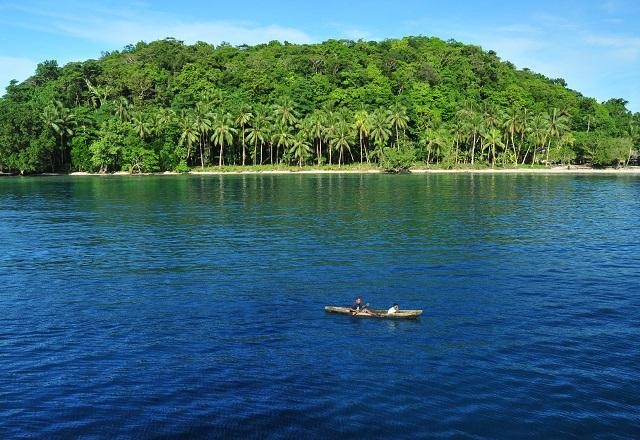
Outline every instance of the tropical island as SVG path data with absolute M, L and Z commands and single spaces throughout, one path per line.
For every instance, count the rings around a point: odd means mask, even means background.
M 212 45 L 201 41 L 190 46 L 172 38 L 127 46 L 123 50 L 103 53 L 100 59 L 69 63 L 61 67 L 54 59 L 40 63 L 31 77 L 20 83 L 13 80 L 0 100 L 0 172 L 17 174 L 85 172 L 106 173 L 121 171 L 132 173 L 201 170 L 217 171 L 300 169 L 404 170 L 411 167 L 445 169 L 545 168 L 551 165 L 624 166 L 637 163 L 640 149 L 640 113 L 633 114 L 622 97 L 601 102 L 569 89 L 562 78 L 553 79 L 501 60 L 495 52 L 472 45 L 430 37 L 408 37 L 381 41 L 330 40 L 320 44 L 294 44 L 275 42 L 253 46 Z

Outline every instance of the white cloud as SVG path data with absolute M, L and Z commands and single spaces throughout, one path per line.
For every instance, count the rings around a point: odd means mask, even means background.
M 176 17 L 152 10 L 151 6 L 139 3 L 128 8 L 116 8 L 112 11 L 96 6 L 89 6 L 85 4 L 78 4 L 73 13 L 61 13 L 48 7 L 34 8 L 13 7 L 28 18 L 12 25 L 58 34 L 111 45 L 122 46 L 140 41 L 149 41 L 171 37 L 190 43 L 204 41 L 216 44 L 224 41 L 235 45 L 265 43 L 273 40 L 286 41 L 294 43 L 307 43 L 312 41 L 311 37 L 304 32 L 294 28 L 276 25 L 267 25 L 244 21 L 222 20 L 215 21 L 207 20 L 182 20 Z
M 640 52 L 640 37 L 612 36 L 592 34 L 586 37 L 585 41 L 592 45 L 610 49 L 614 49 L 614 53 L 627 54 L 627 56 L 622 58 L 632 61 L 636 60 L 639 52 Z
M 268 42 L 273 40 L 286 41 L 294 43 L 307 43 L 312 41 L 308 35 L 295 29 L 275 25 L 263 26 L 257 26 L 246 23 L 215 21 L 217 22 L 156 22 L 120 20 L 91 23 L 83 23 L 69 22 L 55 24 L 58 30 L 72 36 L 111 44 L 122 45 L 130 44 L 140 41 L 149 41 L 171 37 L 191 43 L 198 41 L 204 41 L 212 43 L 228 42 L 232 44 L 255 44 Z
M 3 56 L 0 55 L 0 89 L 0 95 L 4 95 L 4 90 L 11 80 L 15 79 L 19 81 L 23 81 L 34 73 L 37 63 L 30 59 L 26 58 Z

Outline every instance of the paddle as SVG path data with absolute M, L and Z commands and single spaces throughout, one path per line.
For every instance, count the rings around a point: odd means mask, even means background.
M 368 310 L 369 304 L 370 303 L 366 303 L 361 309 L 352 309 L 352 311 L 351 315 L 354 316 L 355 316 L 361 313 L 375 316 L 379 316 L 379 315 Z

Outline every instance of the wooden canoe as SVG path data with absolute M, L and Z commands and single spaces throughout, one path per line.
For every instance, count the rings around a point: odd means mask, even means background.
M 387 310 L 366 309 L 369 313 L 364 311 L 353 314 L 352 310 L 348 307 L 330 306 L 325 306 L 325 311 L 331 313 L 336 313 L 349 315 L 357 317 L 387 318 L 390 319 L 407 319 L 416 318 L 422 314 L 423 310 L 400 310 L 392 314 L 387 314 Z

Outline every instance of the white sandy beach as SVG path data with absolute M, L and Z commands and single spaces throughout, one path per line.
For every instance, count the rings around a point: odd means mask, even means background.
M 582 166 L 559 166 L 546 168 L 513 168 L 459 169 L 440 169 L 418 168 L 410 170 L 412 174 L 576 174 L 593 175 L 616 174 L 632 175 L 640 174 L 640 166 L 634 166 L 619 168 L 605 168 L 599 169 Z M 196 175 L 251 175 L 266 174 L 270 175 L 289 174 L 377 174 L 385 172 L 379 169 L 357 170 L 347 169 L 341 170 L 303 169 L 297 170 L 272 170 L 214 171 L 210 170 L 204 171 L 191 170 L 187 174 Z M 183 173 L 172 172 L 131 174 L 124 171 L 104 174 L 84 172 L 71 172 L 69 176 L 129 176 L 152 175 L 178 175 Z

